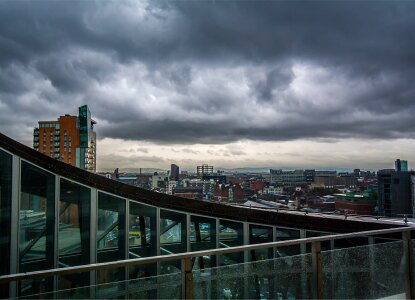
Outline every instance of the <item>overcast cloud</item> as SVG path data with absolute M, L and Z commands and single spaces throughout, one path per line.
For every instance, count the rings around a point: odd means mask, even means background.
M 139 163 L 143 156 L 156 161 L 153 147 L 140 147 L 144 142 L 160 145 L 187 145 L 188 150 L 180 150 L 184 160 L 190 153 L 220 159 L 232 157 L 247 161 L 244 145 L 233 146 L 241 141 L 273 142 L 276 150 L 279 142 L 323 141 L 327 144 L 348 139 L 352 142 L 412 140 L 415 136 L 415 1 L 323 1 L 319 2 L 283 1 L 0 1 L 0 131 L 30 145 L 32 130 L 39 120 L 55 119 L 65 113 L 75 114 L 78 106 L 87 104 L 98 123 L 96 127 L 99 139 L 119 139 L 136 143 L 128 160 Z M 113 167 L 119 159 L 108 152 L 105 167 Z M 222 149 L 209 149 L 210 145 L 224 145 Z M 161 164 L 168 165 L 170 157 L 164 157 Z M 272 163 L 272 155 L 262 160 Z M 257 149 L 263 154 L 268 149 Z

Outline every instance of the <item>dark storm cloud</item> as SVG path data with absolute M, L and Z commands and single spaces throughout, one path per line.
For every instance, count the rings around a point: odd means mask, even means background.
M 96 128 L 100 138 L 108 137 L 132 140 L 148 140 L 160 143 L 223 143 L 243 139 L 270 140 L 365 138 L 415 138 L 415 102 L 415 32 L 414 1 L 387 2 L 355 1 L 316 2 L 236 1 L 213 2 L 203 1 L 152 2 L 38 1 L 1 1 L 0 6 L 0 120 L 3 133 L 12 134 L 20 121 L 8 117 L 17 111 L 25 117 L 26 139 L 30 140 L 31 129 L 39 119 L 52 119 L 64 113 L 75 113 L 78 105 L 88 104 L 98 124 Z
M 261 99 L 265 101 L 269 101 L 275 97 L 274 92 L 284 91 L 287 88 L 294 78 L 294 75 L 292 71 L 289 66 L 279 66 L 268 72 L 265 72 L 265 78 L 260 80 L 256 84 L 253 89 L 257 94 L 258 99 Z

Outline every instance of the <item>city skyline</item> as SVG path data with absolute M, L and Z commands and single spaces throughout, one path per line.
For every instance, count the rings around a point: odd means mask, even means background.
M 415 66 L 413 30 L 415 19 L 412 13 L 415 3 L 407 1 L 391 2 L 338 1 L 334 2 L 234 1 L 188 1 L 122 2 L 74 1 L 60 2 L 1 1 L 0 6 L 0 118 L 1 132 L 30 146 L 33 130 L 39 120 L 52 120 L 66 113 L 74 114 L 78 106 L 87 104 L 97 125 L 97 170 L 152 167 L 168 169 L 172 162 L 184 169 L 204 163 L 224 168 L 247 167 L 305 168 L 353 168 L 372 169 L 392 168 L 396 157 L 414 162 L 415 90 L 413 82 Z

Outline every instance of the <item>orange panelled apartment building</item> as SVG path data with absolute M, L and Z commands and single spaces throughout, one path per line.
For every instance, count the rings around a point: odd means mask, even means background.
M 55 121 L 38 121 L 38 127 L 34 129 L 33 145 L 34 149 L 46 155 L 69 164 L 92 172 L 96 172 L 96 134 L 93 129 L 93 125 L 97 123 L 91 119 L 91 114 L 87 106 L 87 104 L 78 108 L 79 112 L 78 116 L 65 115 L 60 117 Z

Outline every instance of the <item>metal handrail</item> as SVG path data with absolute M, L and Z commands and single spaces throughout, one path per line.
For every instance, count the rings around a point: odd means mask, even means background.
M 147 264 L 174 260 L 189 259 L 202 256 L 208 256 L 225 254 L 259 249 L 315 243 L 349 238 L 353 238 L 377 235 L 399 233 L 414 231 L 415 227 L 401 227 L 397 228 L 387 229 L 339 234 L 330 235 L 319 237 L 306 238 L 284 241 L 271 242 L 259 244 L 253 244 L 226 248 L 222 248 L 183 253 L 132 259 L 122 260 L 112 262 L 98 263 L 86 265 L 55 269 L 37 271 L 0 276 L 0 284 L 21 280 L 47 277 L 52 276 L 72 274 L 104 269 Z

